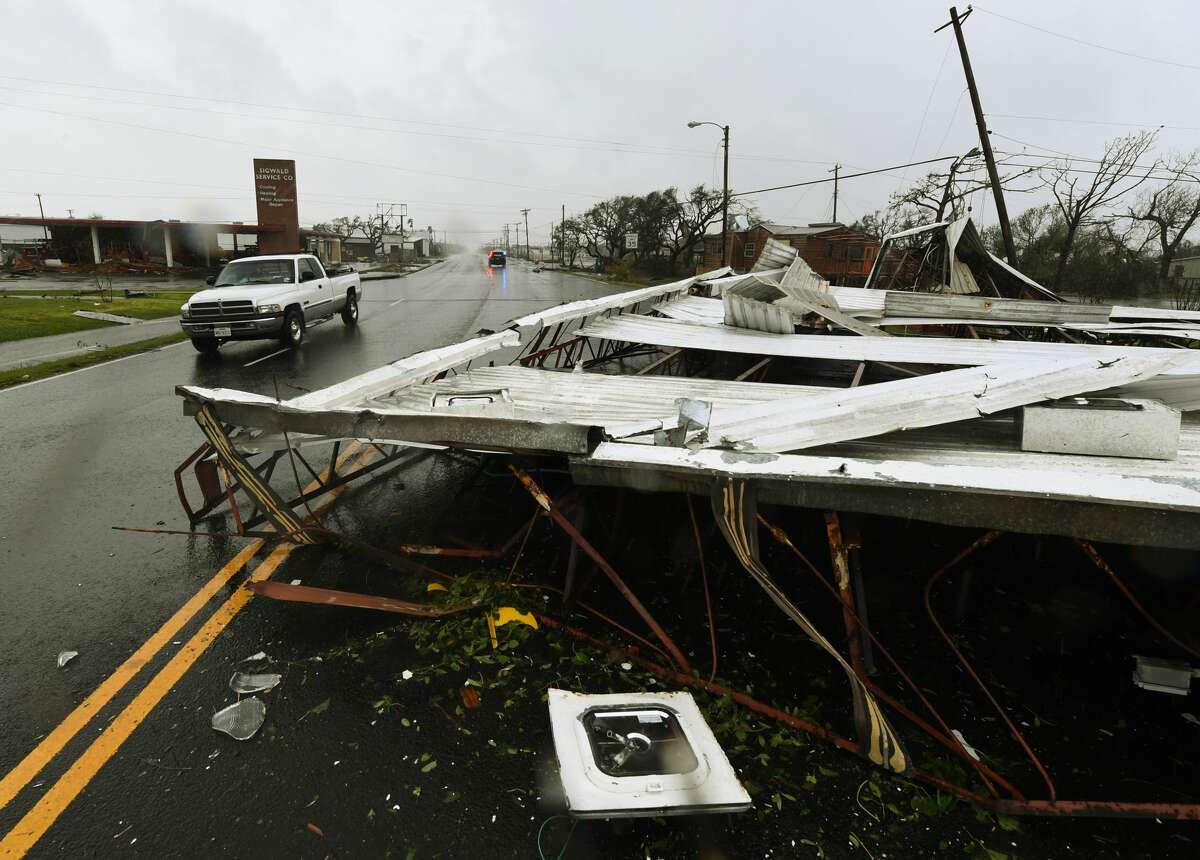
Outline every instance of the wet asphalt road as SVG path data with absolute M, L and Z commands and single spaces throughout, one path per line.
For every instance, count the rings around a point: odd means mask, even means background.
M 197 355 L 188 343 L 0 393 L 0 702 L 0 775 L 8 772 L 246 543 L 113 532 L 112 525 L 187 528 L 171 479 L 171 469 L 203 440 L 191 420 L 184 417 L 172 387 L 183 382 L 273 394 L 276 381 L 283 397 L 316 389 L 410 353 L 448 343 L 542 307 L 613 291 L 587 278 L 552 272 L 534 273 L 520 263 L 492 273 L 475 255 L 453 258 L 409 277 L 366 284 L 359 327 L 345 328 L 337 318 L 310 330 L 302 349 L 276 354 L 279 345 L 268 341 L 226 345 L 216 360 Z M 235 661 L 264 647 L 278 653 L 315 618 L 336 626 L 335 616 L 277 611 L 281 605 L 257 599 L 235 620 L 91 781 L 34 848 L 30 856 L 97 856 L 118 853 L 189 856 L 215 849 L 238 855 L 238 845 L 278 846 L 268 820 L 255 831 L 262 838 L 225 843 L 249 796 L 270 793 L 271 781 L 292 779 L 298 763 L 260 759 L 211 783 L 201 782 L 200 765 L 168 765 L 146 751 L 230 749 L 207 726 L 208 714 L 233 698 L 223 686 Z M 10 831 L 230 591 L 227 586 L 0 812 L 0 835 Z M 144 761 L 175 776 L 196 774 L 174 805 L 148 793 Z M 366 521 L 393 511 L 397 497 L 377 487 L 345 515 Z M 80 657 L 60 671 L 54 664 L 59 650 L 78 650 Z M 324 642 L 334 630 L 312 630 L 314 641 Z M 245 754 L 240 746 L 227 752 L 226 761 Z M 287 564 L 276 579 L 296 575 Z M 350 785 L 330 790 L 353 793 Z

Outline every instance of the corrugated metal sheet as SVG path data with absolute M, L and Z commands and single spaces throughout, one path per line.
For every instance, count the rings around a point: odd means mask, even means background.
M 732 409 L 779 400 L 793 400 L 822 395 L 829 390 L 821 387 L 740 382 L 664 376 L 623 376 L 555 371 L 515 365 L 477 368 L 430 384 L 412 386 L 365 405 L 372 408 L 395 409 L 413 412 L 434 412 L 434 396 L 505 390 L 514 419 L 556 421 L 601 425 L 610 431 L 616 426 L 641 421 L 670 419 L 678 414 L 677 399 L 684 398 L 707 401 Z
M 798 255 L 798 251 L 791 245 L 773 238 L 768 238 L 751 272 L 760 272 L 780 268 L 787 268 Z
M 695 323 L 714 325 L 722 325 L 724 318 L 724 308 L 722 300 L 695 296 L 681 296 L 655 308 L 660 314 L 673 319 Z
M 867 338 L 814 335 L 780 335 L 734 328 L 691 325 L 666 319 L 630 315 L 589 324 L 581 330 L 585 336 L 626 342 L 757 355 L 851 361 L 877 361 L 895 364 L 925 364 L 939 366 L 976 366 L 1006 362 L 1057 362 L 1088 359 L 1111 360 L 1135 350 L 1136 354 L 1179 355 L 1178 350 L 1013 341 L 995 341 L 918 337 Z M 1163 386 L 1163 395 L 1176 409 L 1200 409 L 1200 353 L 1186 351 L 1186 365 L 1166 371 L 1165 376 L 1180 385 Z M 1146 392 L 1154 380 L 1133 384 L 1122 389 L 1141 396 L 1157 396 Z
M 733 290 L 727 290 L 722 297 L 724 308 L 723 320 L 726 326 L 763 332 L 786 334 L 794 333 L 794 325 L 791 312 L 787 309 L 769 302 L 748 297 L 736 292 L 740 287 Z
M 517 346 L 521 341 L 518 332 L 509 330 L 418 353 L 334 385 L 286 401 L 289 406 L 301 409 L 334 408 L 351 404 L 418 381 L 447 369 L 507 347 Z
M 982 452 L 972 457 L 961 458 L 962 452 L 910 451 L 905 458 L 890 458 L 890 452 L 864 458 L 794 454 L 738 454 L 712 449 L 692 450 L 670 447 L 608 442 L 601 444 L 581 463 L 647 472 L 664 471 L 693 473 L 700 477 L 774 478 L 791 482 L 922 490 L 933 488 L 957 493 L 1042 498 L 1200 513 L 1200 489 L 1195 485 L 1196 461 L 1116 461 L 1112 458 L 1090 458 L 1108 464 L 1108 471 L 1075 468 L 1085 457 L 1028 453 Z
M 924 337 L 886 338 L 856 338 L 819 335 L 776 335 L 724 327 L 704 327 L 684 325 L 672 320 L 634 315 L 591 322 L 580 331 L 586 336 L 620 341 L 743 353 L 852 361 L 881 361 L 890 363 L 973 366 L 1003 362 L 1065 361 L 1094 358 L 1108 360 L 1125 355 L 1133 348 L 1139 353 L 1177 354 L 1179 350 L 1062 343 L 1037 343 L 1018 341 L 995 341 Z M 1188 365 L 1170 373 L 1178 374 L 1200 373 L 1200 352 L 1187 351 Z
M 902 429 L 933 426 L 988 415 L 1024 405 L 1122 386 L 1143 378 L 1151 378 L 1187 359 L 1187 355 L 1128 355 L 1109 361 L 1086 360 L 1066 363 L 1048 362 L 1010 363 L 955 370 L 829 392 L 794 402 L 781 401 L 752 407 L 713 410 L 706 447 L 734 445 L 737 449 L 778 452 L 793 451 L 843 441 L 870 437 Z

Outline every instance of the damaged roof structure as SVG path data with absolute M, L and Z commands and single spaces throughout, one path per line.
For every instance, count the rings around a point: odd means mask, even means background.
M 316 445 L 363 439 L 389 452 L 379 468 L 415 448 L 480 450 L 518 458 L 564 458 L 575 484 L 707 496 L 733 553 L 778 607 L 842 667 L 852 688 L 859 753 L 886 770 L 909 774 L 913 765 L 853 654 L 848 662 L 774 583 L 757 556 L 757 503 L 888 516 L 997 531 L 1068 536 L 1094 553 L 1090 540 L 1200 550 L 1200 353 L 1183 347 L 1200 336 L 1200 315 L 1163 309 L 1069 304 L 988 253 L 968 219 L 888 237 L 865 288 L 830 287 L 782 242 L 764 248 L 757 270 L 740 276 L 724 269 L 670 283 L 553 307 L 512 320 L 501 330 L 413 355 L 320 390 L 284 400 L 233 390 L 180 385 L 177 391 L 209 440 L 175 472 L 181 497 L 194 523 L 233 493 L 215 480 L 216 459 L 249 495 L 258 520 L 295 539 L 320 539 L 292 510 L 305 499 L 283 500 L 268 485 L 276 461 Z M 1080 800 L 1092 814 L 1200 816 L 1200 808 L 1175 804 L 1109 804 Z M 1007 800 L 997 809 L 1044 814 L 1083 814 L 1054 796 L 1048 801 Z M 197 511 L 186 500 L 180 475 L 193 462 L 206 499 Z M 629 598 L 687 676 L 686 660 L 630 593 Z M 557 510 L 526 474 L 521 480 L 552 518 Z M 559 523 L 586 552 L 586 539 Z

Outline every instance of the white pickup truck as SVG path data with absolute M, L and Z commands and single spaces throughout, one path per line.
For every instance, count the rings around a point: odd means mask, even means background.
M 181 325 L 197 350 L 203 353 L 215 353 L 224 341 L 279 338 L 286 346 L 297 347 L 303 340 L 306 326 L 339 313 L 345 325 L 356 325 L 362 290 L 359 273 L 328 271 L 317 257 L 307 254 L 250 256 L 230 262 L 217 276 L 206 279 L 211 288 L 195 293 L 181 308 Z

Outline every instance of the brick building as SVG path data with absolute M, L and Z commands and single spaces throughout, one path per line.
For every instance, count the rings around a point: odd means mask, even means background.
M 791 244 L 814 270 L 836 286 L 863 286 L 879 247 L 879 240 L 835 222 L 822 222 L 805 225 L 788 225 L 763 222 L 741 231 L 733 231 L 728 234 L 731 264 L 735 271 L 747 271 L 753 267 L 767 239 L 771 238 Z M 704 271 L 719 267 L 722 261 L 720 234 L 705 237 L 702 262 L 699 268 Z

